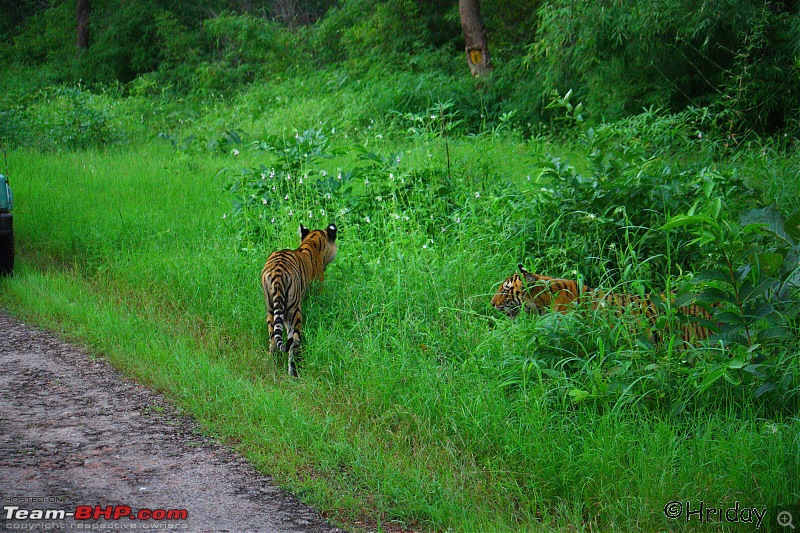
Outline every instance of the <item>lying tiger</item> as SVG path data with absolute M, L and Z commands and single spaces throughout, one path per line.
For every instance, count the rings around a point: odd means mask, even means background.
M 597 291 L 585 285 L 581 286 L 574 280 L 555 278 L 528 272 L 523 265 L 519 263 L 520 274 L 515 274 L 503 281 L 491 301 L 491 305 L 513 319 L 523 307 L 526 312 L 541 314 L 551 309 L 556 312 L 563 313 L 573 306 L 585 302 L 591 303 L 593 309 L 608 307 L 614 308 L 618 313 L 628 309 L 633 313 L 645 316 L 652 326 L 660 314 L 659 307 L 649 296 L 641 297 L 629 294 Z M 689 343 L 705 340 L 713 333 L 707 326 L 696 321 L 680 325 L 683 341 Z M 684 315 L 695 317 L 706 323 L 710 323 L 712 316 L 703 308 L 694 304 L 690 306 L 679 307 L 677 311 Z M 655 342 L 660 342 L 660 332 L 652 332 L 651 339 Z

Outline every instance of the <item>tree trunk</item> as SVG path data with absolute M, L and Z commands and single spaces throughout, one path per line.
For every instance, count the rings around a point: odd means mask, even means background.
M 77 4 L 76 8 L 77 14 L 77 48 L 80 50 L 88 50 L 89 46 L 89 30 L 90 8 L 90 0 L 77 0 Z
M 480 16 L 480 0 L 459 0 L 459 13 L 465 40 L 465 47 L 468 65 L 473 76 L 477 77 L 486 75 L 491 71 L 492 66 L 486 36 L 486 32 Z

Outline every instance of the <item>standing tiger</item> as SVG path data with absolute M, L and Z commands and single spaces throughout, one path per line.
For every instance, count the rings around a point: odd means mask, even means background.
M 301 242 L 299 247 L 294 250 L 287 249 L 274 252 L 270 255 L 261 273 L 261 283 L 266 302 L 268 331 L 270 339 L 269 351 L 273 354 L 276 350 L 288 352 L 288 371 L 291 376 L 297 376 L 296 359 L 299 350 L 302 325 L 301 300 L 309 285 L 313 281 L 323 282 L 325 268 L 337 255 L 337 227 L 332 223 L 324 230 L 309 230 L 301 224 L 299 228 Z M 283 340 L 284 327 L 286 330 L 286 345 Z
M 517 264 L 521 274 L 515 274 L 503 281 L 491 301 L 491 305 L 513 319 L 523 307 L 529 313 L 534 312 L 540 315 L 550 309 L 561 313 L 566 312 L 570 306 L 590 301 L 593 308 L 613 306 L 619 312 L 628 308 L 634 313 L 642 315 L 653 325 L 659 314 L 659 306 L 648 296 L 643 298 L 635 295 L 596 291 L 585 285 L 580 285 L 574 280 L 549 277 L 528 272 L 522 264 Z M 678 307 L 680 314 L 695 317 L 699 320 L 681 325 L 682 341 L 689 343 L 706 339 L 712 333 L 706 324 L 710 325 L 711 315 L 704 309 L 697 305 Z M 653 332 L 651 338 L 657 342 L 661 340 L 658 332 Z

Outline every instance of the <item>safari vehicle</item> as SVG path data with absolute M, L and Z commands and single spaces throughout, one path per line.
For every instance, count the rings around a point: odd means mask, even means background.
M 6 176 L 0 173 L 0 275 L 8 275 L 13 271 L 14 261 L 14 250 L 13 221 L 11 212 L 13 205 L 13 200 L 11 190 Z

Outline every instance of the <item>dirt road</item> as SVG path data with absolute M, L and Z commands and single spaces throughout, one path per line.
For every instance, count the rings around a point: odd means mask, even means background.
M 63 530 L 137 530 L 307 532 L 338 532 L 315 511 L 274 486 L 271 481 L 226 448 L 200 435 L 193 421 L 179 414 L 163 397 L 123 377 L 104 361 L 95 359 L 50 334 L 28 326 L 0 311 L 0 530 L 24 531 Z

